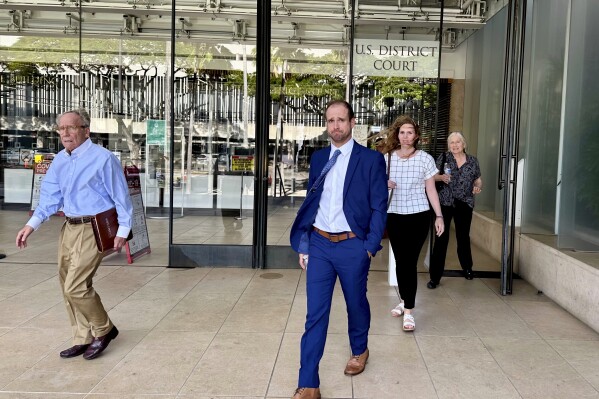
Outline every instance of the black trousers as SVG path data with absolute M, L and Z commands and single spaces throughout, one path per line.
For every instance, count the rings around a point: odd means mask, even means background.
M 445 228 L 443 234 L 435 239 L 433 250 L 430 259 L 430 266 L 429 271 L 431 281 L 438 284 L 443 274 L 445 267 L 446 255 L 449 239 L 450 226 L 453 217 L 455 224 L 455 230 L 456 234 L 458 259 L 463 270 L 471 270 L 473 265 L 472 254 L 471 256 L 470 232 L 473 210 L 468 204 L 462 201 L 454 200 L 454 206 L 441 206 L 442 210 Z
M 419 256 L 429 230 L 430 222 L 430 213 L 427 211 L 414 214 L 402 214 L 388 213 L 387 228 L 389 239 L 394 255 L 396 263 L 396 273 L 398 285 L 398 289 L 406 309 L 410 309 L 414 308 L 417 288 L 417 265 Z

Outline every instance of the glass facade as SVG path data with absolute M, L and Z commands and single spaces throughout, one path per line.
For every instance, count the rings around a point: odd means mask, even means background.
M 528 3 L 522 97 L 520 116 L 519 167 L 516 224 L 521 223 L 521 233 L 556 235 L 558 248 L 596 251 L 599 247 L 599 214 L 597 210 L 599 180 L 595 178 L 597 139 L 596 128 L 597 88 L 594 84 L 599 66 L 598 51 L 592 44 L 598 28 L 593 23 L 599 16 L 599 5 L 592 1 L 574 0 L 569 2 L 555 1 L 534 1 Z M 480 162 L 485 189 L 477 198 L 476 210 L 499 221 L 504 206 L 501 191 L 497 190 L 499 146 L 501 123 L 504 61 L 507 9 L 504 8 L 488 21 L 484 29 L 476 32 L 467 40 L 466 88 L 464 128 L 467 137 L 477 137 L 476 154 Z
M 599 79 L 599 50 L 595 44 L 599 29 L 597 22 L 599 15 L 599 3 L 592 0 L 571 0 L 570 25 L 565 80 L 564 113 L 562 126 L 561 153 L 559 167 L 559 188 L 558 226 L 557 230 L 559 247 L 591 251 L 599 251 L 599 180 L 596 174 L 599 170 Z
M 527 28 L 529 53 L 524 74 L 526 78 L 523 86 L 521 119 L 520 162 L 523 167 L 522 197 L 522 218 L 521 231 L 525 233 L 555 234 L 558 163 L 559 159 L 564 65 L 564 57 L 568 16 L 568 2 L 553 0 L 545 3 L 536 2 L 532 3 L 532 14 Z M 543 21 L 553 21 L 550 25 Z
M 271 253 L 271 258 L 289 252 L 289 229 L 304 197 L 312 152 L 329 145 L 322 113 L 329 99 L 350 98 L 357 116 L 356 140 L 372 148 L 396 116 L 410 114 L 421 123 L 423 148 L 436 156 L 443 148 L 451 119 L 453 130 L 463 130 L 480 164 L 486 189 L 477 197 L 476 210 L 499 219 L 503 208 L 502 192 L 497 189 L 499 138 L 501 123 L 507 10 L 500 11 L 469 35 L 466 23 L 475 21 L 474 9 L 484 13 L 481 1 L 463 11 L 456 4 L 446 8 L 446 29 L 439 34 L 440 10 L 430 2 L 427 12 L 414 13 L 409 23 L 393 6 L 364 0 L 354 14 L 356 23 L 352 30 L 352 11 L 331 0 L 308 6 L 273 3 L 268 131 L 256 132 L 257 2 L 207 2 L 201 7 L 182 0 L 173 17 L 170 3 L 135 5 L 107 1 L 64 5 L 32 4 L 32 10 L 10 10 L 7 30 L 0 35 L 0 109 L 2 205 L 4 210 L 30 210 L 33 163 L 51 159 L 62 147 L 53 126 L 57 115 L 72 108 L 86 107 L 92 118 L 92 140 L 112 151 L 124 164 L 139 167 L 147 218 L 172 218 L 172 229 L 160 237 L 183 252 L 203 246 L 217 252 L 188 251 L 190 265 L 212 265 L 220 255 L 225 265 L 248 264 L 256 232 L 254 207 L 260 195 L 267 204 L 266 245 L 281 251 Z M 520 154 L 523 161 L 522 198 L 522 232 L 557 234 L 560 247 L 595 249 L 598 226 L 596 163 L 597 135 L 595 131 L 597 52 L 592 46 L 598 7 L 590 0 L 573 0 L 569 3 L 531 1 L 526 47 Z M 416 73 L 414 61 L 386 61 L 387 52 L 418 52 L 423 63 L 428 54 L 415 48 L 434 48 L 443 41 L 441 79 L 436 80 L 438 64 L 431 62 L 429 73 Z M 255 163 L 264 161 L 269 172 L 266 193 L 256 192 Z M 451 106 L 452 83 L 464 88 L 463 108 Z M 268 136 L 267 154 L 256 152 L 256 138 Z M 362 56 L 380 59 L 370 67 Z M 455 54 L 465 54 L 466 60 L 455 62 Z
M 477 146 L 475 154 L 479 160 L 483 182 L 486 188 L 476 198 L 476 210 L 484 212 L 493 218 L 500 219 L 503 207 L 503 201 L 501 191 L 497 190 L 497 179 L 499 167 L 498 159 L 500 148 L 499 140 L 501 127 L 503 84 L 505 57 L 505 33 L 507 10 L 504 8 L 486 23 L 485 29 L 476 32 L 468 41 L 468 51 L 466 69 L 467 73 L 466 84 L 466 96 L 471 98 L 466 104 L 464 120 L 470 122 L 464 125 L 466 137 L 477 137 Z
M 269 185 L 265 197 L 268 203 L 267 246 L 288 248 L 288 233 L 296 212 L 305 195 L 311 153 L 328 145 L 323 116 L 327 101 L 346 97 L 355 104 L 357 121 L 356 140 L 371 147 L 395 117 L 406 112 L 421 122 L 425 150 L 433 146 L 436 130 L 437 72 L 440 34 L 429 36 L 439 24 L 441 10 L 430 4 L 427 12 L 409 14 L 417 21 L 407 28 L 394 8 L 365 1 L 355 13 L 361 16 L 354 33 L 349 27 L 353 11 L 330 1 L 317 6 L 271 4 L 272 26 L 268 132 L 256 132 L 257 43 L 256 4 L 245 2 L 206 2 L 201 10 L 186 1 L 171 3 L 124 4 L 107 1 L 91 4 L 81 3 L 53 6 L 41 2 L 31 5 L 32 10 L 11 10 L 7 33 L 0 37 L 4 57 L 0 65 L 3 204 L 4 209 L 29 210 L 33 162 L 47 160 L 63 148 L 53 126 L 57 115 L 73 108 L 86 107 L 92 116 L 91 139 L 112 151 L 124 164 L 139 167 L 144 204 L 147 218 L 172 218 L 172 227 L 160 238 L 182 251 L 199 246 L 223 249 L 218 254 L 244 247 L 249 250 L 235 253 L 245 265 L 254 242 L 255 164 L 266 158 Z M 429 63 L 427 73 L 409 73 L 418 60 L 385 60 L 387 76 L 368 73 L 351 61 L 353 40 L 375 40 L 382 52 L 403 46 L 401 57 L 409 56 L 426 43 L 430 50 L 415 53 Z M 213 264 L 215 252 L 191 251 L 186 257 L 195 259 L 197 265 Z M 255 147 L 257 135 L 267 135 L 268 151 L 259 159 Z M 386 27 L 367 21 L 386 14 Z M 454 19 L 460 13 L 456 6 L 449 12 Z M 397 68 L 409 71 L 393 77 Z M 223 259 L 226 264 L 235 264 L 230 256 Z

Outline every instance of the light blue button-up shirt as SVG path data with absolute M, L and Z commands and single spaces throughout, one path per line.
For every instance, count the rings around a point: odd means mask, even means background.
M 354 140 L 352 139 L 339 148 L 341 154 L 325 178 L 323 190 L 314 224 L 318 228 L 324 231 L 337 233 L 351 230 L 343 211 L 343 193 L 346 174 L 354 144 Z M 337 148 L 332 143 L 329 160 Z
M 69 154 L 64 150 L 60 151 L 53 160 L 42 182 L 41 188 L 40 201 L 27 225 L 37 230 L 41 224 L 62 207 L 67 217 L 92 216 L 112 208 L 116 207 L 119 225 L 117 236 L 126 238 L 131 230 L 133 208 L 126 180 L 120 162 L 110 151 L 93 143 L 88 139 Z

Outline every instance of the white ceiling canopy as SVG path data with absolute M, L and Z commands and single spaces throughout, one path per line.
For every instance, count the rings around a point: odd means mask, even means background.
M 127 37 L 150 40 L 169 40 L 171 36 L 171 0 L 3 0 L 0 7 L 0 35 L 23 36 L 55 36 L 82 35 L 86 37 L 120 38 Z M 271 13 L 272 25 L 271 37 L 274 46 L 296 46 L 320 48 L 335 48 L 346 47 L 349 43 L 349 27 L 351 23 L 351 0 L 273 0 Z M 175 2 L 177 11 L 175 28 L 178 40 L 211 43 L 255 42 L 260 33 L 257 29 L 256 1 L 247 0 L 180 0 Z M 441 16 L 441 2 L 434 0 L 354 0 L 356 11 L 354 21 L 356 38 L 373 39 L 437 40 Z M 456 47 L 461 38 L 482 27 L 487 17 L 486 1 L 480 0 L 446 0 L 443 21 L 443 45 L 449 49 Z

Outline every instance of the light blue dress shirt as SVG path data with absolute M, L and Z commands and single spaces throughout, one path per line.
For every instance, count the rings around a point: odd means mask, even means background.
M 60 151 L 53 160 L 42 182 L 41 188 L 40 201 L 27 225 L 37 230 L 41 224 L 62 207 L 67 217 L 92 216 L 112 208 L 116 207 L 119 226 L 116 236 L 127 237 L 131 229 L 133 209 L 128 187 L 120 162 L 111 152 L 88 139 L 69 154 L 64 150 Z
M 354 144 L 354 140 L 352 139 L 339 148 L 341 154 L 325 178 L 323 190 L 314 224 L 318 228 L 324 231 L 336 233 L 351 230 L 343 211 L 343 193 L 346 174 Z M 337 148 L 331 143 L 331 149 L 330 158 Z

